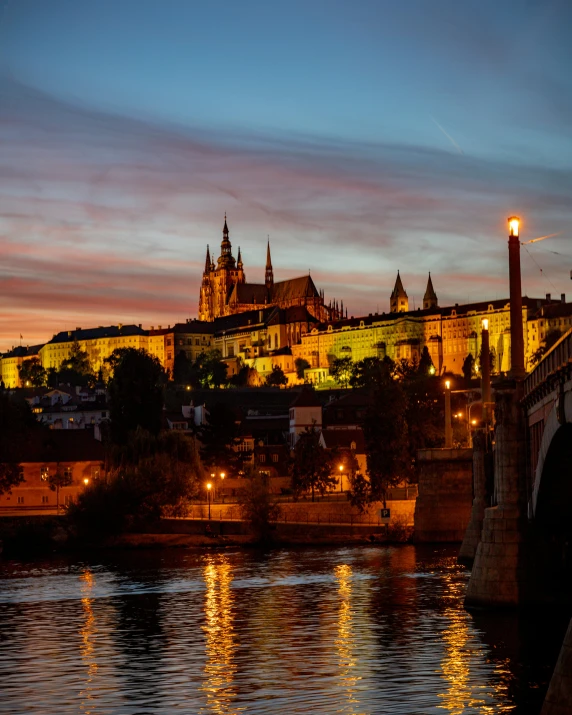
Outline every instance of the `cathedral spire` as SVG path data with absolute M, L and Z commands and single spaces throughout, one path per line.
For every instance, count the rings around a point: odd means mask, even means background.
M 408 297 L 400 277 L 399 270 L 398 272 L 394 288 L 390 298 L 390 312 L 394 313 L 397 312 L 408 312 Z
M 204 273 L 207 274 L 210 272 L 211 268 L 211 264 L 212 264 L 210 256 L 209 245 L 207 244 L 206 260 L 205 265 L 205 269 Z
M 265 274 L 265 283 L 266 287 L 270 290 L 273 285 L 273 271 L 271 259 L 270 250 L 269 240 L 268 238 L 267 249 L 267 254 Z
M 435 292 L 433 286 L 430 271 L 429 273 L 427 286 L 423 300 L 423 308 L 424 310 L 436 307 L 438 307 L 438 300 Z
M 238 247 L 237 263 L 237 267 L 239 270 L 243 269 L 243 264 L 242 260 L 240 247 Z
M 223 229 L 223 238 L 221 244 L 221 254 L 218 260 L 218 269 L 227 268 L 235 268 L 235 260 L 232 254 L 232 248 L 229 236 L 229 230 L 227 224 L 226 212 Z

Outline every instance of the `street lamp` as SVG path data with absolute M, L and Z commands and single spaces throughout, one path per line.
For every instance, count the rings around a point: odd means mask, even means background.
M 344 491 L 343 490 L 342 485 L 343 487 L 343 465 L 341 464 L 339 465 L 340 479 L 340 492 Z
M 208 518 L 210 521 L 211 517 L 211 491 L 212 485 L 209 481 L 206 486 L 207 487 L 208 501 Z
M 222 488 L 222 484 L 226 475 L 225 472 L 221 472 L 220 474 L 221 482 L 221 492 L 220 497 L 221 495 L 222 502 L 224 505 L 224 493 Z
M 445 380 L 445 385 L 445 448 L 451 449 L 452 445 L 452 437 L 451 414 L 451 389 L 450 391 L 451 384 L 449 380 Z
M 512 215 L 508 218 L 509 236 L 508 244 L 509 254 L 509 278 L 510 308 L 511 364 L 510 372 L 512 378 L 521 379 L 526 375 L 524 364 L 524 349 L 522 303 L 521 269 L 520 262 L 520 218 Z
M 88 485 L 90 480 L 87 477 L 83 479 L 83 482 L 86 487 Z

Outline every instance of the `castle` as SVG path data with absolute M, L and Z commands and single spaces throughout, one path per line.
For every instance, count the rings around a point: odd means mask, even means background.
M 220 255 L 216 262 L 212 259 L 207 245 L 205 268 L 200 289 L 198 320 L 211 322 L 221 317 L 269 307 L 289 308 L 295 306 L 304 306 L 312 316 L 321 322 L 343 319 L 344 315 L 343 301 L 339 304 L 335 300 L 326 305 L 323 291 L 318 291 L 310 275 L 275 282 L 270 252 L 270 245 L 268 241 L 264 283 L 247 283 L 240 248 L 239 246 L 236 260 L 233 255 L 226 215 L 225 216 Z

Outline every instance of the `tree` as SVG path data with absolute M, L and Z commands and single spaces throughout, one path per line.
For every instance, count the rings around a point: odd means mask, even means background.
M 18 397 L 12 397 L 0 391 L 0 494 L 8 492 L 24 480 L 19 465 L 31 431 L 41 429 L 32 412 L 27 401 Z
M 241 515 L 244 520 L 249 523 L 251 530 L 259 542 L 266 543 L 271 540 L 272 530 L 272 523 L 279 519 L 281 510 L 278 502 L 272 498 L 268 488 L 267 480 L 258 474 L 247 480 L 247 484 L 239 494 L 239 502 Z
M 198 436 L 201 443 L 200 454 L 204 464 L 210 468 L 223 469 L 227 472 L 237 472 L 242 468 L 244 461 L 250 458 L 252 452 L 238 452 L 233 448 L 241 441 L 240 432 L 240 426 L 237 421 L 234 411 L 221 402 L 212 406 L 209 410 L 207 423 L 198 428 Z
M 282 386 L 288 384 L 288 379 L 281 367 L 277 365 L 273 365 L 272 371 L 266 378 L 266 384 L 270 386 Z
M 474 375 L 475 369 L 475 360 L 470 352 L 465 359 L 463 363 L 462 370 L 464 377 L 466 381 L 470 381 Z
M 49 489 L 56 492 L 56 500 L 57 510 L 59 513 L 59 489 L 65 487 L 70 486 L 73 482 L 71 470 L 62 470 L 58 463 L 56 472 L 48 475 L 48 479 L 47 481 Z
M 563 333 L 558 329 L 550 329 L 538 349 L 531 355 L 530 362 L 532 366 L 537 365 L 543 357 L 556 343 L 561 338 Z
M 347 388 L 352 374 L 353 362 L 351 357 L 345 357 L 343 358 L 334 358 L 330 369 L 330 373 L 334 380 L 339 383 L 342 387 Z
M 116 443 L 121 444 L 127 441 L 129 433 L 140 427 L 155 435 L 160 431 L 163 402 L 163 388 L 166 381 L 166 375 L 158 359 L 142 349 L 128 348 L 115 349 L 106 361 L 114 373 L 108 383 L 112 440 Z
M 378 357 L 368 357 L 354 363 L 352 367 L 352 373 L 350 379 L 350 385 L 354 388 L 366 387 L 372 389 L 379 383 L 390 379 L 396 364 L 387 356 L 382 359 Z
M 418 372 L 421 377 L 426 377 L 435 374 L 435 368 L 430 354 L 427 346 L 425 345 L 423 348 L 419 362 L 418 368 Z
M 382 500 L 385 506 L 387 490 L 409 476 L 411 465 L 408 437 L 408 427 L 406 419 L 407 409 L 407 401 L 403 387 L 395 381 L 382 383 L 375 391 L 372 403 L 367 409 L 363 428 L 366 445 L 367 465 L 369 480 L 369 485 L 365 490 L 364 498 L 368 501 Z
M 60 369 L 68 369 L 76 372 L 81 375 L 90 375 L 93 373 L 87 351 L 82 350 L 78 341 L 74 340 L 70 349 L 70 353 L 68 358 L 62 361 Z
M 193 367 L 198 385 L 203 388 L 219 387 L 227 382 L 227 366 L 222 360 L 222 355 L 219 349 L 215 349 L 203 352 L 197 357 Z
M 178 431 L 166 430 L 155 436 L 143 429 L 131 433 L 126 444 L 116 445 L 112 451 L 110 461 L 111 467 L 106 479 L 93 481 L 79 496 L 77 502 L 69 507 L 68 516 L 79 532 L 89 535 L 102 535 L 121 532 L 138 521 L 156 519 L 162 516 L 185 516 L 190 500 L 196 496 L 203 474 L 195 439 Z
M 192 362 L 188 359 L 184 350 L 180 350 L 175 356 L 174 362 L 173 377 L 174 382 L 180 385 L 190 385 L 193 381 L 193 367 Z
M 46 383 L 47 374 L 39 359 L 34 357 L 23 362 L 18 368 L 20 380 L 23 386 L 43 387 Z
M 304 374 L 305 370 L 312 368 L 310 364 L 305 358 L 298 357 L 294 362 L 296 373 L 298 379 L 304 379 Z
M 292 483 L 293 492 L 297 495 L 311 488 L 312 500 L 314 502 L 316 489 L 323 495 L 327 488 L 335 486 L 337 479 L 332 473 L 334 469 L 332 457 L 320 444 L 319 433 L 314 427 L 308 427 L 300 435 L 294 449 L 294 455 L 291 467 Z

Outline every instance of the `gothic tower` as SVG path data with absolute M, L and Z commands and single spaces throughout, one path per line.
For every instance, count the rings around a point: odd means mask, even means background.
M 408 297 L 403 286 L 398 270 L 395 286 L 390 298 L 390 313 L 403 312 L 408 312 Z
M 267 290 L 271 291 L 274 282 L 273 277 L 273 270 L 271 260 L 269 241 L 268 239 L 267 250 L 267 254 L 265 274 L 265 283 Z
M 435 292 L 433 286 L 430 271 L 429 274 L 427 286 L 423 300 L 423 310 L 432 309 L 430 308 L 438 307 L 438 300 Z

